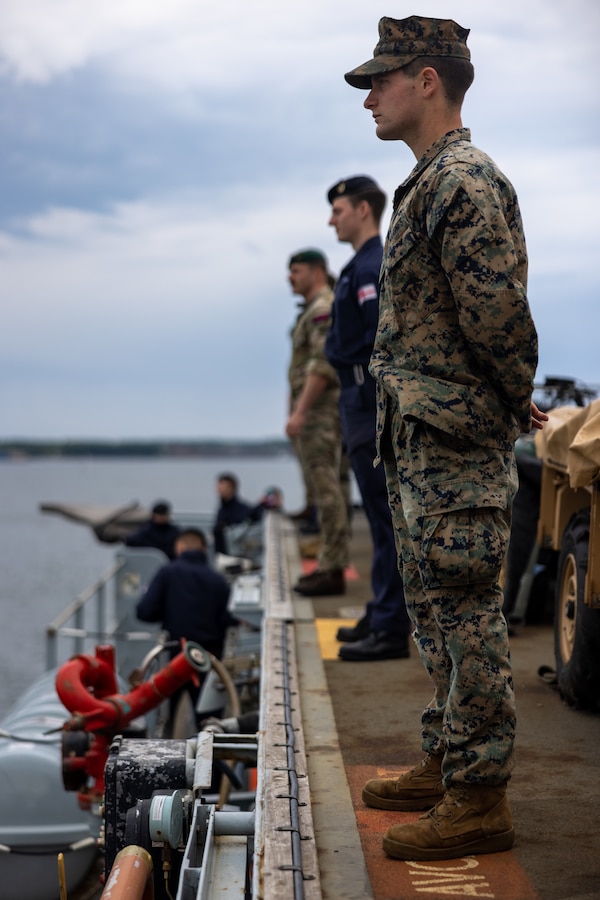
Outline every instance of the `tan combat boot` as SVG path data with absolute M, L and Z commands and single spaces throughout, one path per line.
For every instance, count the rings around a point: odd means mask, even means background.
M 383 838 L 383 849 L 391 857 L 407 860 L 438 860 L 455 858 L 473 854 L 494 853 L 510 849 L 514 839 L 511 813 L 505 793 L 506 784 L 495 787 L 477 784 L 456 784 L 448 789 L 443 799 L 431 810 L 413 823 L 391 827 Z
M 434 755 L 428 754 L 419 765 L 395 779 L 371 779 L 365 785 L 362 792 L 363 802 L 368 806 L 380 809 L 400 811 L 416 811 L 429 809 L 444 797 L 445 789 L 442 783 L 441 768 L 443 755 Z

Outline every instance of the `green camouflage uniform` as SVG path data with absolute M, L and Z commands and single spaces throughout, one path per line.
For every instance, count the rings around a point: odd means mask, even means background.
M 323 287 L 312 301 L 303 307 L 292 330 L 292 356 L 288 372 L 291 396 L 291 409 L 295 406 L 309 374 L 321 375 L 328 380 L 327 386 L 307 413 L 305 424 L 294 445 L 318 508 L 321 531 L 321 546 L 318 563 L 320 570 L 344 569 L 347 565 L 349 537 L 346 501 L 340 480 L 341 442 L 341 426 L 339 412 L 340 385 L 336 372 L 327 361 L 324 350 L 326 337 L 331 323 L 331 310 L 333 302 L 333 290 Z
M 531 429 L 530 404 L 537 358 L 537 338 L 526 297 L 527 256 L 517 198 L 510 183 L 487 156 L 472 146 L 467 128 L 448 133 L 429 149 L 397 192 L 383 260 L 379 326 L 370 367 L 379 384 L 378 441 L 385 468 L 408 611 L 414 625 L 414 639 L 434 686 L 434 697 L 422 715 L 424 750 L 443 754 L 444 784 L 461 781 L 499 784 L 510 776 L 516 719 L 507 632 L 498 580 L 509 537 L 512 501 L 517 485 L 513 443 L 520 432 Z

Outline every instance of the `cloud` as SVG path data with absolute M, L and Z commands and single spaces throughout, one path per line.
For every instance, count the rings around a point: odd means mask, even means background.
M 4 0 L 0 48 L 5 72 L 20 80 L 42 82 L 92 63 L 171 90 L 209 84 L 218 92 L 224 85 L 238 89 L 246 80 L 262 82 L 266 71 L 280 83 L 296 72 L 307 85 L 329 67 L 338 72 L 367 58 L 377 38 L 377 19 L 390 12 L 385 3 L 349 5 L 345 0 L 331 0 L 326 4 L 312 0 L 294 0 L 276 5 L 270 0 L 224 0 L 218 5 L 199 4 L 194 0 L 172 0 L 168 5 L 157 0 L 109 0 L 102 4 L 83 5 L 77 0 Z M 459 21 L 471 27 L 470 45 L 492 51 L 507 78 L 514 72 L 526 72 L 533 58 L 544 62 L 550 71 L 561 69 L 568 79 L 570 65 L 595 48 L 600 28 L 600 10 L 589 0 L 571 0 L 567 10 L 561 0 L 530 0 L 525 11 L 515 0 L 493 7 L 466 0 L 457 0 L 451 13 Z M 448 16 L 447 0 L 424 0 L 421 15 Z M 578 31 L 576 42 L 565 40 L 568 24 L 577 21 L 586 25 Z
M 2 305 L 0 415 L 2 433 L 111 436 L 221 434 L 282 434 L 289 332 L 296 308 L 286 282 L 286 261 L 291 251 L 310 244 L 324 249 L 336 273 L 352 253 L 327 228 L 326 189 L 341 177 L 367 171 L 391 194 L 415 163 L 404 144 L 377 141 L 369 114 L 361 107 L 365 94 L 347 87 L 341 74 L 370 56 L 377 37 L 377 19 L 390 11 L 386 3 L 365 4 L 226 0 L 211 6 L 191 0 L 111 0 L 100 5 L 68 0 L 4 0 L 0 50 L 0 123 L 6 148 L 0 175 L 0 301 Z M 600 382 L 593 338 L 599 280 L 595 263 L 595 212 L 600 202 L 597 168 L 599 105 L 593 72 L 600 27 L 600 7 L 585 0 L 532 0 L 525 9 L 514 0 L 495 5 L 456 0 L 451 15 L 469 28 L 477 79 L 467 96 L 464 119 L 477 143 L 494 157 L 516 186 L 522 206 L 530 255 L 530 296 L 541 338 L 541 373 L 557 370 Z M 422 14 L 448 16 L 446 0 L 423 0 Z M 565 39 L 574 21 L 586 23 L 575 41 Z
M 130 432 L 152 436 L 162 427 L 171 434 L 192 432 L 201 425 L 228 436 L 282 434 L 286 392 L 285 375 L 289 350 L 287 336 L 297 308 L 287 283 L 287 260 L 291 250 L 308 243 L 304 236 L 314 234 L 314 202 L 296 202 L 292 219 L 285 197 L 248 192 L 224 197 L 220 216 L 199 198 L 170 198 L 161 202 L 124 204 L 105 214 L 55 209 L 32 219 L 20 237 L 4 235 L 0 241 L 0 272 L 5 283 L 19 284 L 19 303 L 8 308 L 0 342 L 6 381 L 9 365 L 26 383 L 11 404 L 4 393 L 10 433 L 24 429 L 24 419 L 38 419 L 41 405 L 31 395 L 53 397 L 39 427 L 52 426 L 52 434 L 69 433 L 69 421 L 89 435 L 109 429 L 112 436 Z M 160 425 L 143 410 L 154 407 L 158 396 L 164 416 Z M 88 397 L 95 382 L 94 395 L 105 398 L 90 405 Z M 199 408 L 213 410 L 208 417 L 198 415 Z M 179 417 L 179 430 L 169 423 Z

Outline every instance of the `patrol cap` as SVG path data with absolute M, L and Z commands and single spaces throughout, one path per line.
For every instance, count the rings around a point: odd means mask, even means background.
M 368 192 L 377 192 L 385 196 L 380 186 L 371 178 L 365 175 L 358 175 L 342 180 L 333 185 L 329 190 L 327 194 L 328 201 L 332 204 L 336 198 L 354 196 Z
M 307 263 L 313 265 L 317 265 L 321 267 L 326 271 L 328 266 L 326 256 L 320 251 L 313 248 L 308 248 L 297 252 L 290 257 L 288 267 L 290 267 L 296 263 Z
M 374 58 L 357 67 L 344 75 L 345 80 L 352 86 L 361 89 L 370 89 L 372 76 L 401 68 L 416 59 L 423 57 L 449 57 L 470 60 L 470 52 L 466 45 L 466 40 L 470 30 L 462 27 L 450 19 L 441 19 L 416 16 L 411 16 L 400 20 L 387 17 L 381 18 L 379 22 L 379 40 L 374 50 Z
M 159 515 L 165 515 L 170 514 L 171 509 L 170 504 L 166 501 L 161 500 L 155 503 L 152 508 L 152 513 Z

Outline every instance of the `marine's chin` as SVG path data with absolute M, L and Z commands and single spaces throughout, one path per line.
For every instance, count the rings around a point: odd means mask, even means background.
M 389 140 L 394 140 L 395 138 L 384 125 L 376 120 L 376 135 L 379 139 L 384 141 Z

